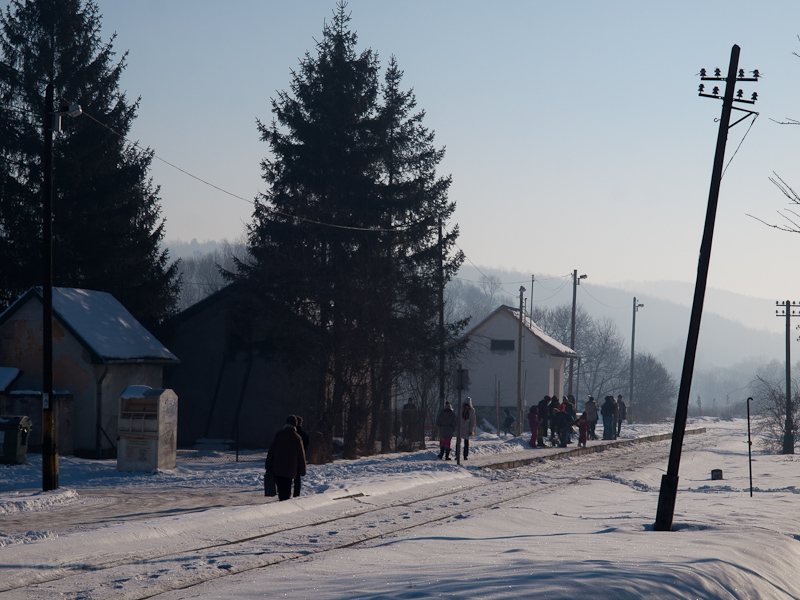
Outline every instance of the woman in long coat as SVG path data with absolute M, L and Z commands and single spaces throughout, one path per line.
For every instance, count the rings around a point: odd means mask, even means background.
M 463 458 L 467 461 L 469 449 L 469 438 L 476 433 L 476 413 L 469 396 L 463 402 L 461 414 L 459 420 L 460 435 L 463 442 Z M 459 448 L 457 444 L 456 451 L 456 456 L 458 456 Z
M 438 456 L 441 460 L 444 456 L 446 460 L 450 460 L 451 441 L 458 425 L 456 416 L 449 401 L 447 401 L 444 408 L 437 417 L 436 424 L 439 428 L 440 436 L 440 451 Z

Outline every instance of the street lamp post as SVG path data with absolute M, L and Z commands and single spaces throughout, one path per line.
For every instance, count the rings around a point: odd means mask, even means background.
M 574 351 L 575 349 L 576 325 L 576 302 L 577 286 L 580 285 L 580 280 L 588 278 L 586 274 L 584 274 L 579 277 L 577 274 L 577 270 L 573 270 L 573 295 L 572 308 L 571 331 L 571 336 L 570 349 Z M 571 357 L 569 364 L 568 389 L 567 393 L 571 396 L 573 392 L 573 372 L 574 358 Z
M 42 452 L 42 491 L 58 489 L 58 452 L 53 404 L 53 345 L 52 322 L 53 270 L 52 247 L 53 153 L 53 136 L 54 130 L 60 131 L 61 120 L 63 116 L 77 117 L 82 113 L 79 105 L 64 106 L 58 111 L 54 111 L 54 93 L 52 83 L 48 83 L 45 92 L 45 111 L 43 123 L 44 142 L 43 163 L 43 173 L 42 252 L 43 256 L 42 287 L 42 351 L 43 355 L 42 406 L 43 423 L 42 428 L 43 443 Z
M 635 363 L 634 359 L 635 355 L 634 351 L 635 339 L 636 314 L 639 308 L 644 307 L 643 303 L 637 303 L 636 297 L 633 297 L 633 304 L 632 326 L 631 347 L 630 379 L 629 395 L 628 418 L 629 422 L 632 422 L 633 414 L 634 396 L 633 392 L 634 386 L 634 367 Z

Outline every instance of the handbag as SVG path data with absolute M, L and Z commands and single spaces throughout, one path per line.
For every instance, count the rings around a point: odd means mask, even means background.
M 273 475 L 269 471 L 265 471 L 264 482 L 264 495 L 267 497 L 273 497 L 277 495 L 276 483 Z

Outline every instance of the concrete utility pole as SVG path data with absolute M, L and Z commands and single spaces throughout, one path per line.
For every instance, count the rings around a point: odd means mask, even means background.
M 630 381 L 628 407 L 628 421 L 633 423 L 633 412 L 634 396 L 633 392 L 634 388 L 634 376 L 635 354 L 634 350 L 635 342 L 635 336 L 636 316 L 637 310 L 645 305 L 642 303 L 637 303 L 636 297 L 633 297 L 633 304 L 632 328 L 631 345 Z
M 580 280 L 588 278 L 586 274 L 582 275 L 579 278 L 575 269 L 573 275 L 573 293 L 572 308 L 571 331 L 571 336 L 570 349 L 574 351 L 575 349 L 576 325 L 576 302 L 577 286 L 580 285 Z M 573 390 L 573 378 L 574 358 L 571 357 L 569 363 L 568 388 L 567 394 L 572 396 Z
M 786 300 L 782 311 L 776 310 L 776 316 L 780 317 L 785 315 L 786 323 L 786 339 L 785 343 L 786 363 L 785 369 L 786 387 L 786 394 L 784 434 L 782 450 L 782 454 L 794 454 L 794 431 L 791 388 L 790 347 L 791 336 L 790 331 L 790 318 L 796 316 L 800 316 L 800 310 L 791 310 L 800 307 L 800 303 L 793 302 Z M 780 306 L 780 302 L 776 302 L 776 306 Z
M 520 297 L 519 322 L 518 351 L 517 393 L 517 420 L 516 435 L 519 436 L 522 432 L 522 375 L 523 353 L 524 313 L 524 296 L 525 288 L 521 285 L 519 289 Z
M 751 100 L 743 100 L 740 93 L 734 98 L 736 81 L 757 81 L 759 74 L 754 70 L 754 78 L 745 78 L 743 69 L 737 73 L 740 49 L 738 45 L 733 45 L 727 77 L 722 78 L 720 70 L 716 69 L 714 77 L 707 77 L 705 69 L 700 71 L 702 81 L 726 81 L 724 96 L 720 96 L 718 87 L 713 88 L 712 94 L 704 94 L 704 85 L 700 84 L 699 95 L 724 100 L 718 134 L 703 236 L 701 244 L 696 285 L 680 386 L 667 473 L 662 478 L 654 531 L 671 531 L 678 484 L 678 473 L 687 415 L 692 378 L 708 273 L 716 212 L 722 175 L 726 143 L 734 101 L 753 104 L 757 97 L 754 93 Z M 755 113 L 751 111 L 743 110 L 748 114 L 734 124 Z

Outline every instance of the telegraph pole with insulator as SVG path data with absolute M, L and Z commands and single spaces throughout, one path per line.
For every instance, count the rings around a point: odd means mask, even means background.
M 711 95 L 705 92 L 705 83 L 699 85 L 699 96 L 723 100 L 703 236 L 700 251 L 695 291 L 680 385 L 667 472 L 662 478 L 654 531 L 671 531 L 678 485 L 678 472 L 687 417 L 692 378 L 708 273 L 716 212 L 723 170 L 724 157 L 728 131 L 732 126 L 757 113 L 734 106 L 734 102 L 753 104 L 758 97 L 754 92 L 749 100 L 744 99 L 743 92 L 735 90 L 738 81 L 758 82 L 759 71 L 753 71 L 753 77 L 745 77 L 744 70 L 738 70 L 740 47 L 734 44 L 731 51 L 728 74 L 723 79 L 720 69 L 716 69 L 714 76 L 708 76 L 705 69 L 700 70 L 701 81 L 725 81 L 725 90 L 722 96 L 718 86 L 713 87 Z M 731 125 L 731 116 L 733 109 L 747 113 Z

